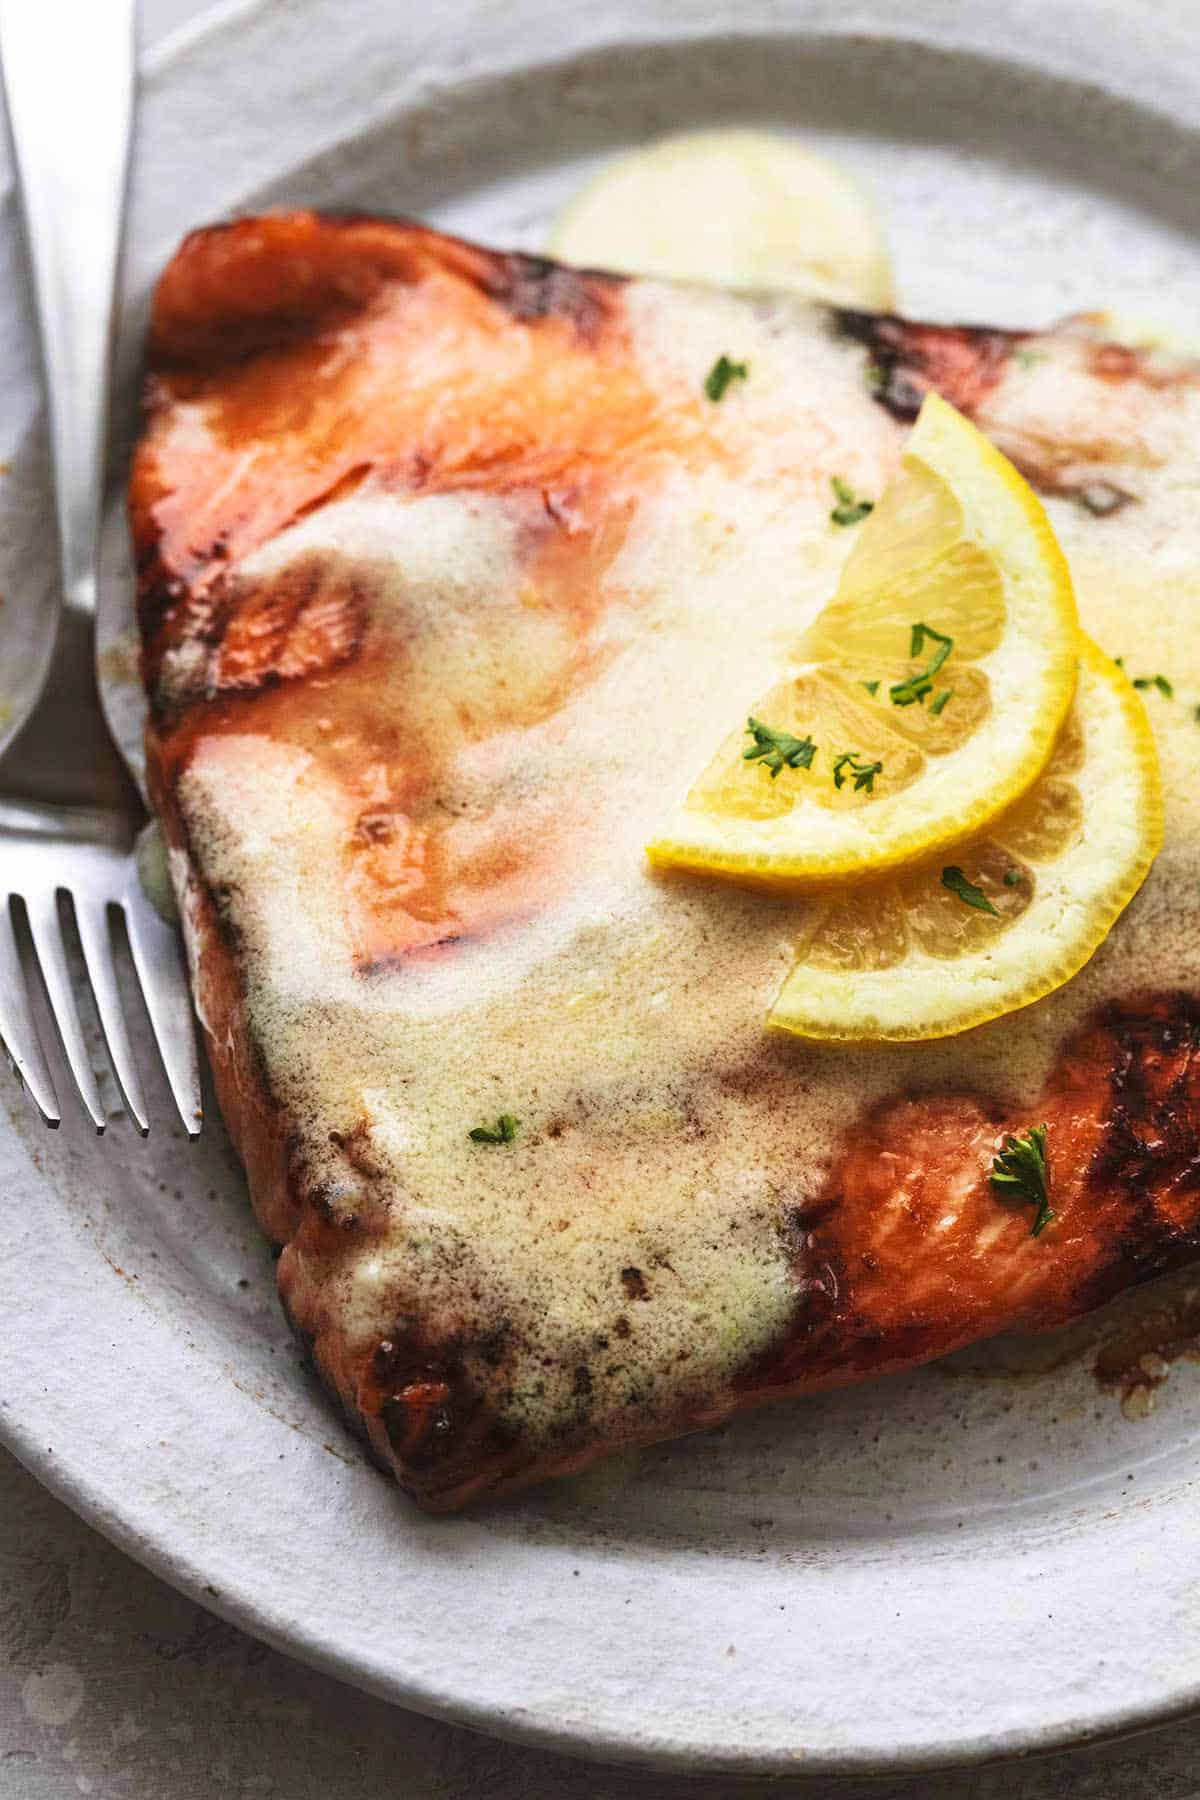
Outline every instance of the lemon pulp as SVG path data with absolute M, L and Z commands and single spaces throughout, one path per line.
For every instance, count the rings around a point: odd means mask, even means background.
M 923 407 L 898 475 L 859 531 L 833 599 L 793 645 L 790 666 L 768 693 L 754 698 L 647 852 L 654 863 L 780 884 L 822 883 L 898 865 L 966 835 L 1009 806 L 1034 781 L 1047 761 L 1074 691 L 1079 629 L 1069 573 L 1039 502 L 1014 468 L 961 416 L 932 394 Z M 784 747 L 776 755 L 761 752 L 762 741 Z
M 882 879 L 834 893 L 812 906 L 797 944 L 797 960 L 768 1018 L 771 1025 L 803 1036 L 844 1040 L 917 1039 L 949 1035 L 1026 1005 L 1067 981 L 1093 954 L 1142 882 L 1162 841 L 1162 797 L 1157 755 L 1143 704 L 1121 671 L 1085 638 L 1077 699 L 1047 769 L 1031 790 L 988 828 L 952 849 Z

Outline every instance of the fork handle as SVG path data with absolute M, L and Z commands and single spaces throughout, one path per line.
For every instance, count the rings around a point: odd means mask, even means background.
M 21 191 L 47 390 L 65 604 L 75 613 L 93 614 L 115 288 L 133 106 L 135 0 L 0 0 L 0 54 L 11 135 Z

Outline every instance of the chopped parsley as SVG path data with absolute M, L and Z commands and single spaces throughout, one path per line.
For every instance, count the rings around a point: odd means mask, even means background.
M 969 907 L 997 917 L 1001 916 L 998 910 L 979 887 L 969 881 L 960 866 L 952 865 L 943 868 L 941 875 L 941 884 L 952 892 Z
M 1003 877 L 1003 882 L 1006 887 L 1015 887 L 1021 885 L 1023 881 L 1023 877 L 1020 871 L 1011 867 L 1005 873 Z
M 1046 1157 L 1047 1124 L 1042 1124 L 1023 1133 L 1007 1136 L 1003 1149 L 994 1159 L 990 1178 L 992 1185 L 1020 1203 L 1032 1205 L 1037 1209 L 1031 1231 L 1032 1236 L 1037 1237 L 1057 1217 L 1049 1204 L 1049 1180 Z
M 848 779 L 852 779 L 855 793 L 864 789 L 872 794 L 876 775 L 883 772 L 883 763 L 879 761 L 868 763 L 864 760 L 860 760 L 857 753 L 847 752 L 837 757 L 833 766 L 833 779 L 835 787 L 840 790 Z
M 952 652 L 954 640 L 920 621 L 911 627 L 909 656 L 914 659 L 920 654 L 927 638 L 938 645 L 925 668 L 889 688 L 889 697 L 894 705 L 907 706 L 916 703 L 923 704 L 926 697 L 933 689 L 934 679 Z
M 915 703 L 923 704 L 925 697 L 932 691 L 933 683 L 924 671 L 889 687 L 889 698 L 895 706 L 908 706 Z
M 1133 687 L 1141 692 L 1153 687 L 1168 699 L 1173 699 L 1175 695 L 1174 685 L 1169 678 L 1159 672 L 1153 675 L 1130 677 Z M 1127 674 L 1125 657 L 1117 657 L 1113 659 L 1116 666 Z
M 953 697 L 954 689 L 942 689 L 935 697 L 930 706 L 929 711 L 932 716 L 938 716 Z
M 736 380 L 747 380 L 749 372 L 748 362 L 734 362 L 723 353 L 714 364 L 704 381 L 704 391 L 711 402 L 719 402 L 724 396 L 731 383 Z
M 811 767 L 817 748 L 811 737 L 798 738 L 784 731 L 769 726 L 751 716 L 747 721 L 746 731 L 753 737 L 754 743 L 743 751 L 743 760 L 749 761 L 761 759 L 774 780 L 785 766 L 796 769 L 807 769 Z
M 920 654 L 926 639 L 938 643 L 939 649 L 935 654 L 927 672 L 931 675 L 938 672 L 952 651 L 954 639 L 919 621 L 912 626 L 910 636 L 910 656 L 914 658 Z
M 829 516 L 834 525 L 845 527 L 856 525 L 869 515 L 874 509 L 874 502 L 858 496 L 841 476 L 835 475 L 831 477 L 831 485 L 837 502 Z
M 1133 678 L 1132 683 L 1135 689 L 1144 691 L 1152 687 L 1156 689 L 1168 699 L 1174 699 L 1174 688 L 1172 682 L 1164 675 L 1159 673 L 1152 676 L 1142 676 Z
M 873 697 L 877 696 L 881 681 L 877 680 L 862 681 L 860 685 Z
M 471 1129 L 468 1135 L 471 1141 L 475 1143 L 492 1145 L 511 1144 L 516 1136 L 519 1122 L 512 1114 L 504 1113 L 499 1116 L 494 1126 L 481 1125 Z

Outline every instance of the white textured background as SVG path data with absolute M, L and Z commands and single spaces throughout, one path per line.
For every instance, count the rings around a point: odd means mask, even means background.
M 1200 1800 L 1200 1721 L 1090 1752 L 955 1776 L 831 1784 L 736 1783 L 725 1778 L 678 1780 L 581 1764 L 505 1745 L 402 1713 L 289 1661 L 197 1608 L 112 1548 L 40 1488 L 13 1460 L 0 1450 L 0 1800 L 57 1800 L 77 1794 L 108 1800 L 448 1800 L 475 1794 L 491 1800 L 718 1800 L 754 1795 L 870 1800 Z M 198 0 L 144 0 L 146 40 L 154 40 L 199 10 Z M 1200 0 L 1172 0 L 1190 12 Z

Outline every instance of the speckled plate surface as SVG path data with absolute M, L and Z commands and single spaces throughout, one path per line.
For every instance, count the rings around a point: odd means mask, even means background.
M 271 1262 L 253 1227 L 240 1173 L 216 1117 L 198 1147 L 161 1134 L 142 1144 L 119 1119 L 99 1145 L 78 1122 L 46 1135 L 7 1076 L 0 1077 L 0 1433 L 69 1502 L 152 1568 L 250 1630 L 381 1695 L 482 1728 L 600 1756 L 689 1767 L 860 1772 L 972 1761 L 1122 1730 L 1200 1705 L 1195 1559 L 1200 1382 L 1181 1364 L 1147 1418 L 1130 1419 L 1092 1378 L 1097 1342 L 1139 1317 L 1147 1298 L 1054 1342 L 996 1344 L 902 1379 L 776 1408 L 479 1517 L 421 1518 L 372 1470 L 301 1369 L 274 1302 Z M 885 202 L 905 310 L 1029 324 L 1096 303 L 1178 324 L 1195 317 L 1200 296 L 1200 24 L 1185 7 L 1002 4 L 619 0 L 604 7 L 544 0 L 402 9 L 361 0 L 256 0 L 224 8 L 156 55 L 146 73 L 135 179 L 113 474 L 118 481 L 132 420 L 136 350 L 151 275 L 186 227 L 233 209 L 283 201 L 413 212 L 496 243 L 538 246 L 549 214 L 601 154 L 663 128 L 735 118 L 777 123 L 818 139 L 866 176 Z M 35 643 L 52 571 L 33 354 L 10 191 L 0 213 L 0 457 L 0 571 L 6 703 L 22 704 L 20 644 Z M 136 740 L 119 527 L 111 534 L 104 663 L 114 718 Z

